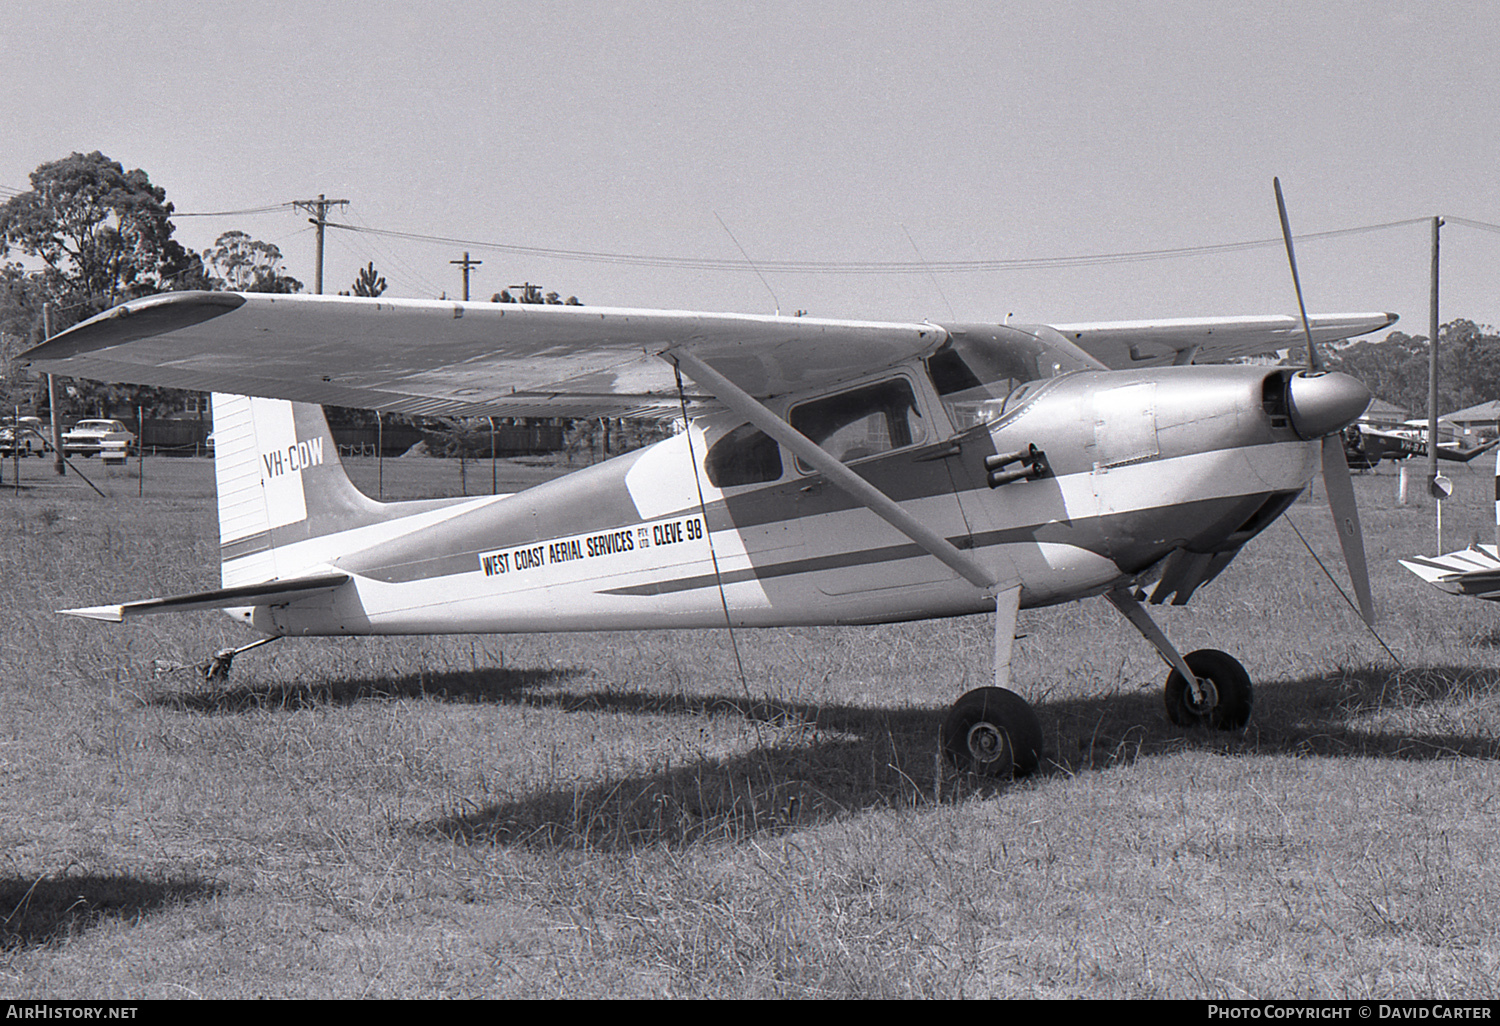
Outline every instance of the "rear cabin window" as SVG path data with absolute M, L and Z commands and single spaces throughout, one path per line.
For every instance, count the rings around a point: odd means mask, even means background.
M 778 443 L 763 432 L 746 423 L 728 433 L 710 448 L 705 460 L 705 471 L 710 482 L 716 489 L 775 481 L 782 477 L 783 467 Z
M 793 408 L 789 417 L 791 425 L 842 462 L 849 462 L 895 449 L 923 443 L 929 433 L 916 404 L 911 385 L 902 377 L 805 403 Z

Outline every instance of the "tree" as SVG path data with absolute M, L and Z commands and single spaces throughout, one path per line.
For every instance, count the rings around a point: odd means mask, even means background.
M 491 303 L 513 303 L 547 305 L 568 305 L 579 306 L 583 305 L 576 296 L 571 296 L 565 301 L 560 298 L 560 294 L 554 291 L 543 294 L 540 287 L 528 283 L 520 287 L 523 291 L 518 295 L 514 295 L 508 290 L 504 290 L 492 296 Z
M 0 268 L 0 332 L 23 339 L 28 346 L 41 342 L 42 307 L 48 300 L 42 281 L 35 275 L 28 274 L 21 264 L 9 263 Z
M 352 288 L 353 295 L 372 298 L 380 296 L 387 288 L 386 281 L 383 276 L 379 276 L 372 261 L 368 266 L 360 270 L 359 275 Z
M 99 311 L 131 297 L 173 288 L 175 279 L 192 271 L 197 259 L 172 238 L 171 205 L 142 169 L 128 171 L 96 150 L 39 166 L 31 175 L 32 191 L 15 195 L 0 208 L 0 256 L 8 256 L 13 247 L 46 263 L 45 283 L 51 299 L 62 307 L 85 308 L 83 314 Z
M 1429 349 L 1427 338 L 1393 331 L 1383 341 L 1357 341 L 1337 349 L 1328 360 L 1329 369 L 1343 371 L 1361 380 L 1376 396 L 1407 409 L 1416 418 L 1427 413 Z M 1439 413 L 1446 413 L 1500 397 L 1500 337 L 1495 330 L 1462 318 L 1440 326 Z
M 216 239 L 214 248 L 207 253 L 207 263 L 221 275 L 213 281 L 216 286 L 230 291 L 286 294 L 300 292 L 303 287 L 302 283 L 284 273 L 282 252 L 274 244 L 257 240 L 242 231 L 234 230 L 223 233 Z
M 35 377 L 17 369 L 14 358 L 22 351 L 43 340 L 43 307 L 49 299 L 39 275 L 29 273 L 19 263 L 8 263 L 0 267 L 0 406 L 6 416 L 14 414 L 16 406 L 24 406 L 29 414 L 37 402 Z

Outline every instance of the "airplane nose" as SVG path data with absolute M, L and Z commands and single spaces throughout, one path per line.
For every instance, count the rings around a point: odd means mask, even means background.
M 1337 372 L 1319 372 L 1299 371 L 1288 381 L 1288 407 L 1292 426 L 1301 439 L 1310 440 L 1325 436 L 1341 429 L 1356 420 L 1365 410 L 1371 399 L 1371 393 L 1363 383 L 1349 375 Z

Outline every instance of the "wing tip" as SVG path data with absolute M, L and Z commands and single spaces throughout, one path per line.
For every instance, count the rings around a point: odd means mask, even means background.
M 207 321 L 240 308 L 247 301 L 244 295 L 230 292 L 185 291 L 164 293 L 128 301 L 93 316 L 18 355 L 23 367 L 45 369 L 61 361 L 122 343 L 171 332 Z

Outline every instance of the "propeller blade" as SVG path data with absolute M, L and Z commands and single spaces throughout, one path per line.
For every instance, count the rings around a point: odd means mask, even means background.
M 1291 230 L 1279 179 L 1273 177 L 1273 185 L 1276 197 L 1285 246 L 1289 262 L 1308 351 L 1308 366 L 1310 371 L 1321 371 L 1323 368 L 1314 344 L 1306 311 L 1295 257 Z
M 1369 626 L 1375 624 L 1375 614 L 1366 561 L 1361 527 L 1350 474 L 1340 432 L 1324 436 L 1321 445 L 1323 475 L 1330 509 L 1362 617 Z

